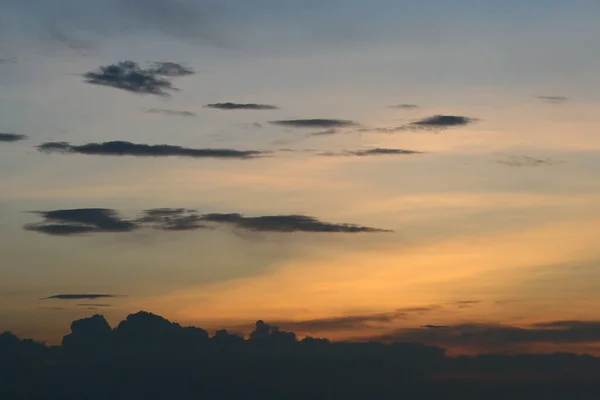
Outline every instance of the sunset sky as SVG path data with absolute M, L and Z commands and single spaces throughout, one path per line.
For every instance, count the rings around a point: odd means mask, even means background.
M 600 2 L 593 0 L 371 0 L 62 0 L 60 7 L 47 0 L 0 0 L 0 329 L 57 344 L 72 320 L 101 312 L 113 324 L 139 309 L 154 312 L 181 324 L 243 331 L 259 318 L 300 334 L 345 339 L 425 340 L 464 352 L 562 349 L 600 354 L 600 112 Z M 464 342 L 455 338 L 460 332 L 528 332 L 528 340 L 506 334 L 497 342 Z M 105 67 L 126 71 L 131 66 L 146 82 L 109 75 Z M 218 153 L 196 149 L 227 149 Z

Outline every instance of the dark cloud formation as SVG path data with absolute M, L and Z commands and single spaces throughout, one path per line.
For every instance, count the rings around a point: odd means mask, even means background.
M 85 145 L 75 146 L 65 142 L 48 142 L 38 146 L 39 151 L 50 153 L 73 153 L 90 155 L 121 156 L 160 157 L 174 156 L 181 157 L 204 158 L 227 158 L 248 159 L 264 154 L 260 151 L 244 151 L 229 149 L 196 149 L 170 145 L 157 145 L 139 144 L 123 141 L 111 141 L 100 143 L 90 143 Z
M 231 224 L 239 228 L 255 231 L 288 232 L 327 232 L 331 233 L 336 232 L 354 233 L 365 232 L 389 232 L 391 231 L 349 224 L 339 224 L 322 222 L 313 217 L 301 215 L 287 215 L 248 217 L 236 213 L 230 214 L 214 213 L 202 215 L 202 220 L 207 222 Z
M 147 71 L 152 74 L 170 77 L 177 77 L 190 75 L 195 74 L 194 70 L 186 67 L 178 63 L 172 62 L 155 62 Z
M 118 296 L 110 294 L 91 294 L 85 293 L 87 294 L 59 294 L 51 296 L 44 298 L 44 300 L 50 299 L 67 300 L 75 300 L 90 299 L 88 300 L 107 298 L 114 298 Z
M 245 337 L 220 329 L 212 335 L 202 328 L 181 325 L 149 312 L 141 311 L 129 315 L 113 329 L 104 316 L 98 314 L 72 322 L 69 334 L 65 335 L 60 346 L 49 346 L 5 332 L 0 334 L 0 392 L 3 399 L 28 399 L 33 398 L 66 399 L 74 398 L 91 399 L 122 398 L 124 392 L 130 400 L 174 398 L 263 399 L 383 399 L 484 399 L 488 400 L 521 399 L 596 399 L 600 390 L 600 358 L 566 353 L 544 354 L 490 355 L 449 357 L 443 348 L 416 342 L 334 342 L 327 339 L 310 337 L 299 339 L 294 332 L 282 330 L 261 320 L 257 321 L 251 333 Z M 546 329 L 571 329 L 581 321 L 551 323 Z M 419 329 L 432 335 L 445 335 L 448 329 Z M 460 338 L 466 342 L 472 337 Z
M 565 103 L 569 101 L 569 98 L 564 96 L 535 96 L 536 98 L 548 103 L 555 104 L 560 104 Z
M 90 233 L 109 232 L 131 232 L 137 228 L 136 224 L 122 219 L 115 210 L 100 208 L 86 208 L 82 209 L 70 209 L 49 211 L 45 212 L 39 211 L 33 212 L 43 217 L 44 221 L 40 223 L 30 224 L 25 225 L 26 230 L 52 235 L 65 236 Z
M 389 108 L 400 109 L 408 110 L 413 109 L 419 108 L 419 106 L 414 104 L 401 104 L 397 105 L 389 106 Z
M 209 108 L 225 110 L 275 110 L 279 108 L 273 105 L 259 104 L 253 103 L 245 103 L 247 104 L 227 102 L 225 103 L 218 103 L 208 104 L 204 107 Z
M 220 213 L 201 214 L 196 210 L 180 208 L 160 208 L 145 210 L 139 218 L 128 220 L 121 218 L 116 210 L 97 208 L 82 208 L 39 212 L 33 212 L 43 217 L 43 222 L 24 225 L 26 230 L 57 236 L 65 236 L 107 232 L 131 232 L 135 230 L 149 227 L 155 229 L 166 231 L 188 231 L 200 229 L 212 229 L 215 225 L 222 224 L 231 225 L 237 228 L 253 231 L 274 232 L 315 232 L 338 233 L 383 232 L 392 231 L 350 224 L 340 224 L 323 222 L 313 217 L 300 215 L 286 215 L 247 217 L 237 213 L 224 214 Z
M 527 167 L 548 166 L 558 164 L 563 162 L 561 161 L 550 158 L 546 158 L 542 159 L 529 156 L 519 156 L 513 155 L 497 161 L 495 162 L 502 164 L 513 167 Z
M 284 120 L 270 121 L 271 124 L 279 125 L 281 126 L 293 128 L 321 128 L 326 129 L 339 128 L 343 128 L 352 127 L 357 125 L 355 122 L 347 120 L 333 119 L 294 119 L 290 120 Z
M 162 114 L 172 116 L 194 117 L 198 115 L 194 112 L 178 110 L 162 109 L 158 109 L 154 108 L 156 109 L 150 109 L 145 112 L 149 113 L 158 114 Z
M 23 140 L 28 139 L 26 135 L 11 133 L 0 133 L 0 142 L 14 142 Z
M 99 67 L 98 70 L 90 72 L 84 74 L 85 82 L 92 84 L 116 88 L 139 94 L 149 94 L 161 96 L 169 96 L 168 90 L 177 90 L 169 80 L 161 77 L 152 70 L 144 70 L 136 63 L 132 61 L 124 61 L 113 64 Z
M 376 328 L 378 324 L 388 324 L 400 319 L 405 318 L 407 314 L 404 312 L 391 312 L 387 313 L 382 313 L 362 315 L 334 317 L 330 318 L 323 318 L 299 321 L 277 321 L 273 323 L 286 329 L 298 330 L 302 332 L 317 333 L 324 332 L 345 331 L 354 329 L 369 328 Z
M 409 150 L 400 149 L 378 148 L 363 150 L 353 151 L 346 151 L 338 153 L 334 153 L 330 152 L 326 153 L 321 153 L 321 155 L 332 156 L 367 156 L 390 155 L 405 155 L 422 154 L 421 152 Z
M 150 224 L 154 228 L 169 231 L 179 231 L 194 230 L 207 227 L 206 225 L 200 224 L 201 218 L 197 211 L 188 209 L 178 208 L 161 208 L 157 209 L 153 209 L 145 210 L 143 216 L 135 221 L 140 224 Z

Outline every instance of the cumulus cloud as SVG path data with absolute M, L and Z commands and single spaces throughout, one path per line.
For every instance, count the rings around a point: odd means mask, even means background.
M 326 152 L 328 153 L 321 153 L 321 155 L 332 156 L 367 156 L 390 155 L 404 155 L 421 154 L 421 152 L 409 150 L 400 149 L 378 148 L 363 150 L 353 151 L 346 151 L 338 153 Z
M 322 222 L 313 217 L 301 215 L 281 215 L 273 216 L 245 217 L 241 214 L 230 214 L 215 213 L 202 215 L 202 220 L 208 222 L 230 224 L 236 227 L 253 231 L 290 232 L 327 232 L 331 233 L 336 232 L 354 233 L 365 232 L 389 232 L 391 231 L 350 224 L 341 224 Z
M 85 208 L 83 209 L 71 209 L 48 211 L 36 211 L 34 212 L 42 217 L 44 221 L 39 223 L 29 224 L 25 225 L 26 230 L 52 235 L 65 236 L 90 233 L 107 232 L 131 232 L 137 228 L 136 224 L 122 219 L 115 210 L 100 208 Z
M 564 96 L 535 96 L 536 98 L 541 100 L 547 103 L 556 104 L 561 104 L 569 101 L 569 98 Z
M 147 69 L 147 72 L 157 75 L 165 76 L 170 77 L 176 77 L 190 75 L 194 74 L 196 72 L 192 69 L 184 66 L 178 63 L 172 62 L 155 62 L 151 67 Z
M 85 293 L 83 294 L 59 294 L 50 296 L 42 299 L 45 300 L 51 299 L 66 300 L 77 300 L 88 299 L 92 300 L 94 299 L 109 298 L 114 298 L 118 296 L 110 294 L 95 294 Z
M 197 114 L 193 112 L 180 110 L 160 109 L 159 109 L 153 108 L 155 109 L 150 109 L 146 111 L 147 113 L 158 114 L 162 114 L 172 116 L 194 117 L 198 115 Z
M 338 128 L 343 128 L 355 126 L 356 124 L 355 122 L 347 120 L 335 119 L 293 119 L 289 120 L 284 120 L 270 121 L 271 124 L 279 125 L 281 126 L 293 128 L 321 128 L 325 129 Z
M 237 103 L 228 102 L 224 103 L 218 103 L 208 104 L 204 107 L 209 108 L 225 110 L 275 110 L 279 107 L 272 105 L 261 104 L 251 103 Z
M 0 133 L 0 142 L 14 142 L 27 139 L 26 135 L 11 133 Z
M 170 145 L 157 145 L 139 144 L 123 141 L 112 141 L 100 143 L 90 143 L 85 145 L 75 146 L 65 142 L 48 142 L 38 146 L 38 150 L 49 153 L 73 153 L 91 155 L 118 156 L 141 156 L 162 157 L 171 156 L 201 158 L 231 158 L 246 159 L 255 157 L 264 153 L 259 151 L 244 151 L 228 149 L 196 149 Z

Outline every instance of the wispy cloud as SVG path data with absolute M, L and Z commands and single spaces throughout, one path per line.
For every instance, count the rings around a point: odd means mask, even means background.
M 565 103 L 569 101 L 569 98 L 564 96 L 535 96 L 536 98 L 541 100 L 547 103 L 556 104 L 560 104 Z
M 202 228 L 207 228 L 207 226 L 199 223 L 201 221 L 201 217 L 196 210 L 185 209 L 181 208 L 159 208 L 157 209 L 153 209 L 145 210 L 143 216 L 135 221 L 138 223 L 145 224 L 151 224 L 153 228 L 164 230 L 179 231 L 194 230 Z
M 164 157 L 171 156 L 201 158 L 229 158 L 248 159 L 264 154 L 260 151 L 244 151 L 228 149 L 196 149 L 170 145 L 157 145 L 139 144 L 123 141 L 112 141 L 100 143 L 90 143 L 85 145 L 75 146 L 65 142 L 48 142 L 38 146 L 39 151 L 50 153 L 71 153 L 91 155 L 117 156 Z
M 74 300 L 91 299 L 112 298 L 119 297 L 111 294 L 98 294 L 84 293 L 82 294 L 59 294 L 50 296 L 42 299 L 43 300 L 53 299 L 64 300 Z
M 0 133 L 0 142 L 14 142 L 24 140 L 28 138 L 26 135 L 11 133 Z
M 336 128 L 342 128 L 356 126 L 357 124 L 353 121 L 337 119 L 292 119 L 290 120 L 284 120 L 270 121 L 271 124 L 294 128 L 321 128 L 325 129 Z
M 198 115 L 194 112 L 178 110 L 163 109 L 159 109 L 153 108 L 155 109 L 150 109 L 146 111 L 147 113 L 158 114 L 162 114 L 172 116 L 194 117 Z
M 224 110 L 275 110 L 279 107 L 272 105 L 261 104 L 253 103 L 237 103 L 227 102 L 225 103 L 218 103 L 208 104 L 204 107 L 209 108 Z
M 390 107 L 388 108 L 401 109 L 407 110 L 419 108 L 419 106 L 414 104 L 399 104 L 397 105 L 388 106 Z
M 99 208 L 88 208 L 84 209 L 71 209 L 48 211 L 44 212 L 40 211 L 35 211 L 45 220 L 41 223 L 29 224 L 25 225 L 26 230 L 52 235 L 65 236 L 90 233 L 107 232 L 130 232 L 137 229 L 137 225 L 133 222 L 122 219 L 115 210 Z
M 366 156 L 394 155 L 405 155 L 422 154 L 421 152 L 409 150 L 400 149 L 378 148 L 363 150 L 351 151 L 345 151 L 336 153 L 334 152 L 329 152 L 321 153 L 321 155 L 330 156 L 357 156 L 361 157 Z
M 495 161 L 498 163 L 513 167 L 529 167 L 548 166 L 558 164 L 564 162 L 562 161 L 550 158 L 537 158 L 529 156 L 510 156 L 503 159 Z

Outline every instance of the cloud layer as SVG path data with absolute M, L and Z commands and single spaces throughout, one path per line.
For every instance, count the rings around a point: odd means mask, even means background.
M 139 144 L 123 141 L 112 141 L 100 143 L 90 143 L 85 145 L 75 146 L 65 142 L 48 142 L 38 146 L 38 151 L 49 153 L 71 153 L 91 155 L 118 156 L 139 156 L 164 157 L 171 156 L 201 158 L 231 158 L 246 159 L 255 157 L 264 153 L 260 151 L 244 151 L 228 149 L 196 149 L 170 145 L 157 145 Z
M 0 142 L 14 142 L 27 139 L 26 135 L 11 133 L 0 133 Z

